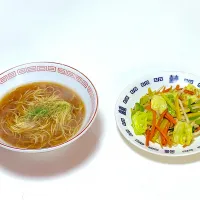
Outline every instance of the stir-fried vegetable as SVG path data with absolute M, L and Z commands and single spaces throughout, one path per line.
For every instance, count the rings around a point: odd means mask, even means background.
M 192 126 L 189 124 L 188 123 L 179 121 L 176 125 L 174 129 L 173 135 L 174 141 L 174 143 L 188 146 L 189 145 L 190 145 L 193 138 L 192 130 Z
M 200 135 L 195 133 L 199 133 L 200 129 L 200 90 L 193 85 L 189 83 L 186 87 L 182 88 L 178 84 L 175 88 L 169 87 L 170 88 L 163 87 L 158 90 L 153 92 L 151 88 L 148 89 L 148 93 L 142 97 L 139 102 L 135 104 L 131 111 L 132 126 L 136 135 L 144 135 L 146 138 L 146 146 L 149 146 L 150 142 L 159 143 L 161 147 L 166 146 L 171 147 L 179 144 L 185 147 L 190 145 L 194 139 Z
M 132 116 L 132 125 L 134 129 L 135 133 L 135 134 L 140 135 L 144 134 L 147 128 L 147 113 L 139 111 L 138 111 L 133 115 Z
M 151 105 L 152 109 L 156 111 L 160 114 L 165 110 L 167 109 L 167 104 L 165 100 L 162 96 L 156 95 L 154 95 L 151 101 Z

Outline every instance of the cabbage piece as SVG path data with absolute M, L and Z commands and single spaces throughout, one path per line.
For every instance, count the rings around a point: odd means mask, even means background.
M 140 103 L 136 103 L 135 106 L 135 110 L 138 111 L 142 111 L 143 113 L 144 109 L 144 108 Z
M 145 132 L 147 128 L 147 124 L 148 114 L 144 112 L 138 111 L 133 115 L 132 114 L 131 120 L 132 118 L 132 126 L 136 135 L 143 135 Z
M 167 104 L 165 100 L 162 96 L 156 95 L 154 95 L 151 101 L 151 105 L 152 109 L 156 111 L 161 114 L 162 113 L 167 109 Z
M 185 88 L 185 89 L 190 91 L 195 92 L 195 93 L 197 96 L 200 95 L 200 90 L 193 85 L 192 84 L 188 84 Z
M 146 103 L 150 102 L 150 98 L 149 95 L 144 95 L 146 96 L 141 97 L 140 102 L 141 105 L 145 105 Z
M 191 91 L 195 93 L 194 95 L 186 94 L 185 93 L 181 94 L 181 98 L 183 99 L 183 103 L 186 107 L 188 105 L 188 101 L 190 98 L 190 103 L 192 104 L 198 101 L 199 100 L 198 96 L 200 95 L 200 90 L 193 85 L 192 84 L 188 84 L 185 88 L 184 86 L 184 89 Z
M 143 112 L 145 110 L 143 106 L 138 103 L 135 103 L 135 106 L 133 110 L 131 107 L 131 116 L 132 116 L 138 111 L 142 111 Z
M 166 94 L 166 95 L 168 98 L 169 99 L 170 99 L 173 104 L 175 101 L 175 96 L 176 94 L 171 92 L 171 93 Z
M 195 91 L 197 89 L 194 85 L 190 84 L 189 83 L 186 87 L 185 85 L 185 89 L 192 91 Z
M 198 112 L 198 109 L 194 109 L 191 105 L 191 99 L 189 99 L 188 102 L 188 107 L 192 113 L 194 113 Z
M 192 95 L 188 96 L 187 94 L 187 100 L 190 99 L 191 103 L 191 104 L 195 103 L 198 99 L 197 95 Z
M 173 133 L 173 139 L 176 144 L 187 145 L 187 146 L 190 145 L 193 139 L 192 128 L 193 127 L 189 124 L 188 123 L 179 121 L 175 126 Z
M 184 94 L 185 93 L 181 94 L 181 98 L 183 99 L 183 104 L 186 106 L 188 106 L 188 101 L 190 98 L 190 103 L 192 104 L 198 101 L 199 97 L 198 99 L 197 95 Z
M 148 94 L 150 98 L 154 97 L 152 96 L 156 94 L 156 91 L 152 91 L 151 88 L 148 88 Z

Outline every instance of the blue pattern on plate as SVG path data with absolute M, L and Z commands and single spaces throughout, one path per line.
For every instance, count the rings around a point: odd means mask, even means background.
M 141 145 L 144 145 L 144 143 L 137 139 L 134 140 Z
M 131 130 L 126 129 L 126 132 L 130 135 L 128 136 L 133 136 L 133 134 L 129 131 Z
M 127 108 L 125 108 L 121 106 L 119 106 L 119 111 L 118 109 L 119 113 L 120 113 L 124 115 L 126 115 Z
M 178 81 L 179 78 L 178 75 L 170 75 L 169 79 L 169 83 L 173 83 L 177 81 Z
M 124 118 L 121 118 L 122 125 L 125 126 L 126 126 L 126 123 Z
M 166 153 L 174 154 L 175 152 L 175 150 L 169 150 L 167 149 L 163 151 Z
M 193 151 L 193 149 L 186 149 L 188 150 L 184 150 L 181 152 L 185 153 Z
M 123 101 L 126 105 L 129 99 L 129 96 L 126 95 Z
M 139 84 L 143 87 L 145 87 L 145 86 L 150 84 L 149 80 L 147 80 Z
M 157 77 L 159 78 L 154 78 L 154 82 L 158 82 L 163 81 L 163 77 Z
M 133 94 L 137 91 L 139 90 L 137 89 L 139 88 L 135 87 L 131 90 L 130 89 L 130 93 Z
M 159 151 L 159 149 L 149 146 L 147 147 L 152 150 Z
M 192 84 L 193 84 L 194 80 L 189 79 L 185 78 L 184 77 L 184 81 L 189 83 Z

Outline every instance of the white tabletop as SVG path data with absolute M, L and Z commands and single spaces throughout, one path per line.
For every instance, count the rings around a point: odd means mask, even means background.
M 115 124 L 114 111 L 115 103 L 122 89 L 137 77 L 147 73 L 152 73 L 157 70 L 179 70 L 199 74 L 200 58 L 199 54 L 200 50 L 200 2 L 196 0 L 112 0 L 36 0 L 32 1 L 14 0 L 0 0 L 0 71 L 21 64 L 34 61 L 52 61 L 67 64 L 80 70 L 90 78 L 98 90 L 100 102 L 98 115 L 93 125 L 87 133 L 78 140 L 67 147 L 56 151 L 43 154 L 28 154 L 16 153 L 0 148 L 0 199 L 26 200 L 85 199 L 89 200 L 104 199 L 137 199 L 141 200 L 154 199 L 198 199 L 199 193 L 199 183 L 200 155 L 178 158 L 164 158 L 146 153 L 134 147 L 128 145 L 119 132 Z

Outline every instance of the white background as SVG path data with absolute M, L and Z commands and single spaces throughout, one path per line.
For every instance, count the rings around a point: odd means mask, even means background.
M 11 199 L 15 200 L 66 199 L 85 199 L 89 200 L 104 199 L 137 199 L 141 200 L 154 199 L 199 199 L 200 155 L 178 158 L 164 158 L 148 154 L 128 145 L 117 130 L 114 117 L 114 109 L 115 103 L 122 89 L 136 78 L 146 73 L 153 73 L 158 70 L 179 70 L 199 74 L 200 58 L 200 2 L 196 0 L 101 0 L 23 0 L 0 0 L 0 71 L 23 63 L 35 61 L 53 61 L 71 65 L 86 74 L 92 81 L 98 90 L 100 103 L 98 115 L 95 122 L 89 131 L 77 141 L 67 147 L 57 151 L 43 154 L 22 154 L 9 151 L 0 148 L 0 199 L 4 200 Z

